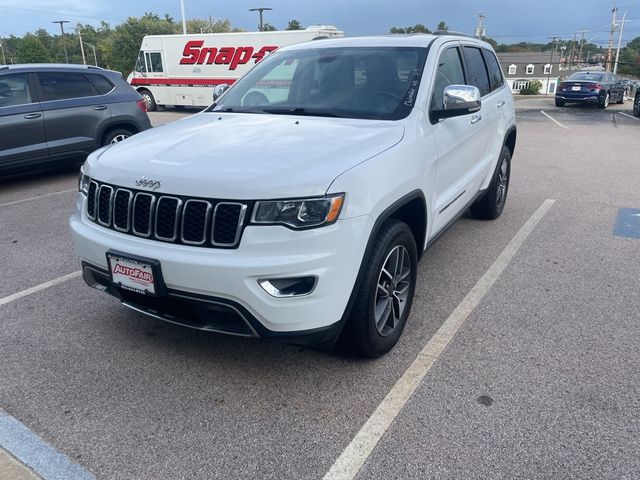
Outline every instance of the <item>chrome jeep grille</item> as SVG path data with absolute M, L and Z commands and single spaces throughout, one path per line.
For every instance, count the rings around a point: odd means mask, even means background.
M 104 227 L 123 233 L 159 241 L 205 247 L 234 248 L 238 246 L 250 205 L 248 203 L 195 198 L 129 189 L 93 181 L 91 181 L 88 192 L 87 215 L 92 221 Z

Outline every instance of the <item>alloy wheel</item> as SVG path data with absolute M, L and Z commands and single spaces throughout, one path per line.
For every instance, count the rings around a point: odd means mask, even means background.
M 508 177 L 508 163 L 506 158 L 503 158 L 498 175 L 497 184 L 497 188 L 496 203 L 499 210 L 504 205 L 506 198 L 509 178 Z
M 110 144 L 113 144 L 118 143 L 130 137 L 128 136 L 130 135 L 121 134 L 116 136 L 111 140 Z
M 409 253 L 403 245 L 396 245 L 388 254 L 379 273 L 374 302 L 374 318 L 377 331 L 382 336 L 387 336 L 394 332 L 400 322 L 406 307 L 411 284 L 411 263 Z

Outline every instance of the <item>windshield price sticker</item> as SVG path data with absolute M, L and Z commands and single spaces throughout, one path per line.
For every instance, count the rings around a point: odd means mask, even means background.
M 151 264 L 137 261 L 132 259 L 114 256 L 109 256 L 111 274 L 113 282 L 120 287 L 134 292 L 155 295 L 156 291 L 153 270 Z

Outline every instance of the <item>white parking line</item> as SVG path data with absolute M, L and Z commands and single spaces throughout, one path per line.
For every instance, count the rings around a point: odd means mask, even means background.
M 74 189 L 65 190 L 61 191 L 53 192 L 37 196 L 27 198 L 0 204 L 0 207 L 10 206 L 34 200 L 36 200 L 53 196 L 68 193 L 78 191 L 75 187 Z
M 547 199 L 520 229 L 494 262 L 425 346 L 414 361 L 400 378 L 325 475 L 323 480 L 349 480 L 355 477 L 370 455 L 373 450 L 432 367 L 449 344 L 466 319 L 483 298 L 504 270 L 536 226 L 553 205 L 556 200 Z
M 568 130 L 570 128 L 564 125 L 555 119 L 545 112 L 541 110 L 540 112 L 549 119 L 555 123 L 559 126 L 563 128 Z
M 49 281 L 24 290 L 0 299 L 0 306 L 2 306 L 19 299 L 40 291 L 78 277 L 81 275 L 81 271 L 77 271 Z
M 636 121 L 640 121 L 640 118 L 627 114 L 623 112 L 614 112 L 619 114 L 632 119 Z

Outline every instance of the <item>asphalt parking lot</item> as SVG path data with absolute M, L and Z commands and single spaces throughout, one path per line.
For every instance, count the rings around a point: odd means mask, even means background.
M 88 287 L 76 275 L 29 294 L 28 289 L 78 271 L 66 223 L 75 197 L 77 171 L 66 171 L 0 182 L 0 414 L 14 418 L 82 470 L 77 478 L 122 479 L 202 479 L 221 478 L 308 479 L 325 477 L 341 456 L 363 426 L 428 343 L 507 250 L 512 255 L 397 415 L 392 418 L 357 475 L 357 479 L 514 479 L 635 479 L 640 471 L 640 238 L 617 236 L 615 227 L 620 208 L 640 208 L 640 120 L 631 116 L 630 102 L 603 110 L 583 106 L 555 108 L 552 98 L 518 101 L 518 138 L 507 205 L 501 218 L 489 223 L 463 217 L 422 257 L 413 311 L 399 345 L 385 357 L 373 361 L 352 358 L 338 352 L 324 352 L 204 333 L 166 324 L 122 308 L 115 300 Z M 166 111 L 151 114 L 154 125 L 165 124 L 191 112 Z M 526 237 L 516 237 L 535 214 L 537 221 Z M 517 250 L 510 249 L 515 237 L 524 239 Z

